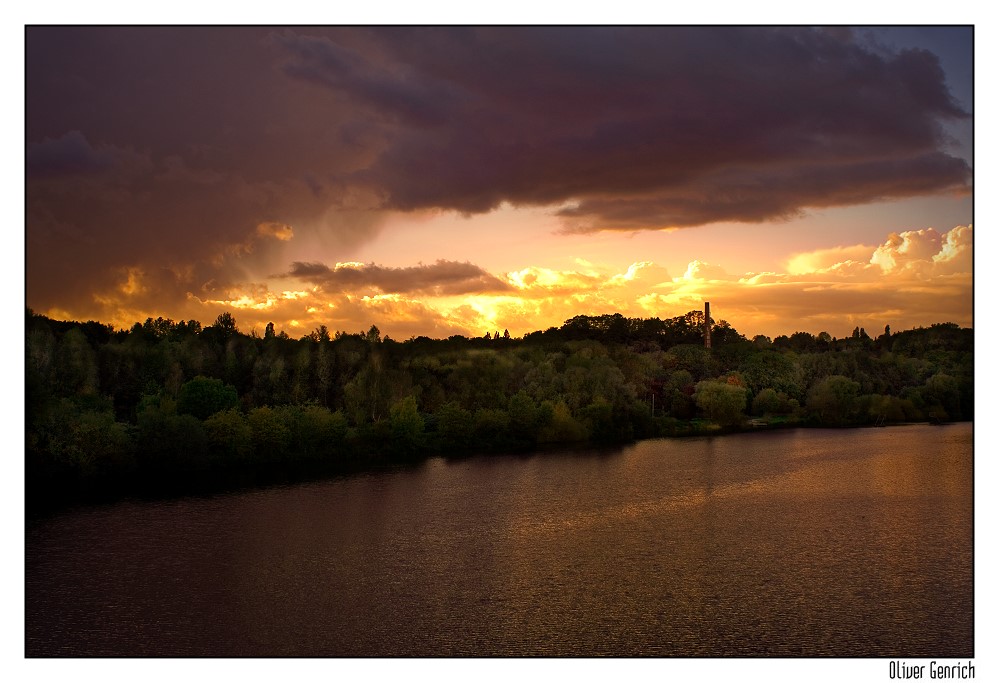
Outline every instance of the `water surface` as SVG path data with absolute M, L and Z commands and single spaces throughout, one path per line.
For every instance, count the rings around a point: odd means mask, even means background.
M 224 495 L 79 508 L 28 523 L 26 531 L 26 651 L 29 656 L 239 656 L 548 655 L 973 657 L 972 506 L 971 424 L 848 430 L 802 430 L 642 442 L 610 453 L 593 451 L 429 461 L 415 468 Z

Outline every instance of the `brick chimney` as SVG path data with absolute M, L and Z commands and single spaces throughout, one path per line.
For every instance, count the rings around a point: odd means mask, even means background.
M 710 303 L 706 301 L 704 309 L 704 340 L 705 348 L 711 349 L 711 334 L 710 311 Z

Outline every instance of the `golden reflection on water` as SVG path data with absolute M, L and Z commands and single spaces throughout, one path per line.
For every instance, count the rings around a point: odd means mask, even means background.
M 26 639 L 29 654 L 240 656 L 409 655 L 646 655 L 969 656 L 973 653 L 970 425 L 869 430 L 777 432 L 716 438 L 642 442 L 618 451 L 431 461 L 417 468 L 211 498 L 115 506 L 69 513 L 27 530 Z
M 628 499 L 601 507 L 581 510 L 574 506 L 553 506 L 542 519 L 522 516 L 512 521 L 509 531 L 515 537 L 586 529 L 698 507 L 733 498 L 759 496 L 779 497 L 783 496 L 832 498 L 846 496 L 876 496 L 894 498 L 923 496 L 958 497 L 971 495 L 970 478 L 949 476 L 946 470 L 970 465 L 970 437 L 952 439 L 937 453 L 914 456 L 888 432 L 880 434 L 883 438 L 872 440 L 866 452 L 824 450 L 817 456 L 808 431 L 802 430 L 791 437 L 783 453 L 774 453 L 774 460 L 787 467 L 774 474 L 753 473 L 755 478 L 743 481 L 716 482 L 716 446 L 725 437 L 703 440 L 701 458 L 693 475 L 697 481 L 672 482 L 678 490 L 650 499 L 646 481 L 628 493 L 648 497 L 644 500 Z M 636 469 L 636 478 L 647 472 L 640 458 L 625 458 L 621 470 Z M 651 441 L 640 445 L 633 450 L 649 450 L 657 444 L 665 445 L 663 459 L 668 459 L 668 441 Z

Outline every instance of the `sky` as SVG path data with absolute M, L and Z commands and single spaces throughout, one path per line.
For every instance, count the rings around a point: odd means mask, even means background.
M 972 324 L 972 40 L 986 57 L 994 43 L 988 21 L 971 28 L 908 27 L 822 31 L 749 29 L 739 32 L 649 29 L 640 37 L 621 30 L 567 29 L 561 38 L 534 31 L 392 31 L 299 27 L 230 29 L 44 28 L 36 23 L 162 23 L 161 7 L 110 2 L 97 6 L 56 2 L 11 5 L 19 20 L 8 22 L 8 81 L 23 82 L 24 99 L 4 113 L 12 130 L 24 130 L 23 198 L 23 239 L 3 270 L 21 274 L 27 306 L 58 319 L 98 319 L 123 328 L 151 316 L 209 321 L 230 310 L 243 331 L 262 330 L 267 320 L 296 337 L 320 325 L 353 332 L 376 324 L 392 336 L 476 334 L 501 326 L 518 336 L 582 313 L 673 317 L 711 301 L 713 314 L 749 336 L 825 331 L 841 337 L 858 325 L 897 330 L 944 321 Z M 788 3 L 714 3 L 709 7 L 625 2 L 595 6 L 525 3 L 501 22 L 573 23 L 814 21 L 816 9 Z M 471 5 L 436 7 L 436 3 L 341 5 L 320 15 L 314 6 L 265 3 L 198 5 L 181 0 L 170 21 L 214 23 L 288 21 L 416 22 L 475 21 Z M 820 9 L 824 21 L 974 23 L 973 5 L 931 7 L 846 0 Z M 771 679 L 842 680 L 844 669 L 865 677 L 884 663 L 850 659 L 815 667 L 811 660 L 757 661 Z M 983 584 L 976 593 L 979 634 L 988 632 L 992 592 Z M 22 661 L 23 623 L 10 611 L 11 661 Z M 508 677 L 513 660 L 475 669 L 476 677 Z M 987 309 L 991 270 L 980 271 L 978 306 Z M 994 481 L 989 458 L 976 460 L 977 483 Z M 713 660 L 710 665 L 743 675 L 746 662 Z M 17 525 L 22 491 L 15 485 L 7 496 Z M 978 127 L 975 146 L 990 151 L 990 128 Z M 977 105 L 989 121 L 990 89 L 980 88 Z M 976 495 L 976 514 L 988 519 L 990 497 Z M 993 250 L 989 233 L 976 241 L 979 259 Z M 994 439 L 986 420 L 975 442 L 989 444 Z M 975 324 L 987 339 L 992 322 L 982 314 Z M 268 662 L 249 662 L 245 675 L 265 670 Z M 988 192 L 977 199 L 980 213 L 990 206 Z M 592 661 L 577 676 L 593 675 Z
M 209 323 L 228 310 L 245 333 L 273 324 L 295 338 L 320 326 L 354 333 L 374 326 L 395 339 L 504 331 L 520 336 L 581 314 L 671 318 L 711 303 L 712 313 L 749 337 L 824 331 L 840 338 L 863 326 L 872 334 L 945 322 L 972 325 L 973 30 L 969 27 L 834 28 L 764 27 L 27 27 L 25 34 L 26 301 L 35 311 L 57 319 L 98 320 L 122 328 L 158 316 Z

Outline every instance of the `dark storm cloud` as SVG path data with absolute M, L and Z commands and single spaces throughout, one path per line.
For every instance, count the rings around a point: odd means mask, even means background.
M 830 206 L 967 188 L 971 172 L 966 162 L 948 154 L 941 122 L 968 117 L 951 96 L 936 55 L 918 49 L 892 53 L 854 40 L 853 33 L 786 28 L 644 28 L 372 29 L 367 41 L 342 46 L 333 39 L 285 33 L 280 41 L 287 53 L 286 73 L 318 83 L 347 98 L 385 124 L 389 142 L 370 166 L 351 177 L 386 193 L 388 207 L 406 210 L 439 207 L 471 213 L 487 211 L 504 202 L 535 205 L 577 202 L 564 216 L 582 218 L 581 228 L 692 226 L 720 220 L 757 221 L 793 215 L 808 207 Z M 628 206 L 629 221 L 622 223 L 613 207 Z
M 344 48 L 327 38 L 297 35 L 289 32 L 276 38 L 276 42 L 285 47 L 292 58 L 283 69 L 291 76 L 327 86 L 346 93 L 378 110 L 389 113 L 402 122 L 419 126 L 444 125 L 454 108 L 448 89 L 424 74 L 413 73 L 404 65 L 396 65 L 395 73 L 380 69 L 355 51 Z
M 27 286 L 30 303 L 42 310 L 55 305 L 80 310 L 94 305 L 96 290 L 127 268 L 138 267 L 148 274 L 165 265 L 180 273 L 193 269 L 220 282 L 235 282 L 285 266 L 281 243 L 259 244 L 251 251 L 242 248 L 263 223 L 284 224 L 334 250 L 365 242 L 377 231 L 378 217 L 341 219 L 337 211 L 355 199 L 333 196 L 337 178 L 368 165 L 372 147 L 342 144 L 339 129 L 353 123 L 314 90 L 288 78 L 277 66 L 280 55 L 268 39 L 271 29 L 243 28 L 29 27 L 26 31 Z M 170 311 L 174 289 L 162 291 L 163 307 Z
M 93 173 L 105 171 L 114 167 L 128 155 L 124 151 L 106 148 L 98 150 L 91 145 L 80 131 L 74 129 L 57 139 L 47 138 L 40 142 L 28 144 L 26 156 L 26 171 L 31 176 L 44 176 Z
M 29 27 L 25 31 L 27 283 L 30 306 L 82 307 L 94 300 L 97 282 L 121 287 L 122 273 L 178 272 L 178 285 L 161 296 L 183 296 L 200 282 L 242 283 L 286 267 L 289 248 L 308 244 L 330 260 L 349 261 L 353 249 L 379 234 L 382 210 L 450 209 L 468 213 L 485 212 L 502 204 L 560 206 L 569 230 L 632 229 L 696 225 L 719 220 L 757 221 L 796 214 L 805 209 L 967 188 L 971 169 L 949 151 L 941 125 L 968 116 L 952 99 L 937 57 L 927 51 L 888 51 L 846 34 L 788 28 L 475 28 Z M 291 226 L 294 240 L 249 241 L 264 224 Z
M 336 288 L 354 291 L 365 288 L 373 288 L 384 293 L 451 295 L 478 293 L 494 293 L 512 290 L 510 286 L 472 263 L 439 260 L 434 264 L 400 268 L 392 268 L 371 264 L 340 264 L 333 268 L 321 263 L 295 262 L 283 277 L 293 277 L 328 288 Z
M 687 227 L 718 221 L 748 222 L 792 218 L 803 213 L 803 207 L 824 207 L 860 204 L 873 200 L 930 194 L 940 189 L 941 179 L 949 177 L 954 186 L 962 184 L 967 172 L 965 161 L 937 152 L 907 158 L 881 159 L 831 165 L 802 163 L 789 168 L 722 170 L 651 194 L 585 199 L 576 206 L 559 210 L 559 215 L 568 219 L 568 232 L 584 232 L 597 229 L 637 230 L 653 225 Z

